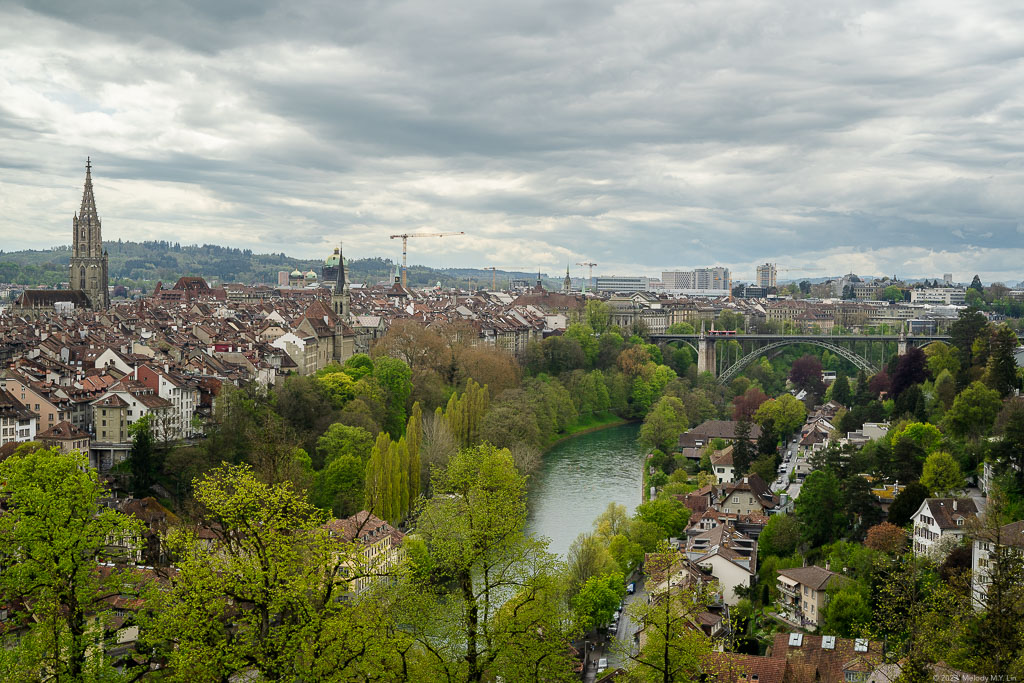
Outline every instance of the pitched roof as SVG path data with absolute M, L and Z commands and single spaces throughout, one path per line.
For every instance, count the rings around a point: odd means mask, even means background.
M 783 683 L 787 667 L 787 661 L 783 659 L 778 659 L 734 653 L 715 652 L 710 654 L 710 661 L 705 665 L 703 674 L 714 674 L 714 680 L 724 683 Z
M 71 423 L 67 421 L 61 421 L 44 431 L 37 434 L 36 438 L 39 440 L 49 439 L 56 440 L 76 440 L 89 438 L 89 435 L 76 427 Z
M 922 505 L 929 510 L 930 516 L 934 518 L 937 525 L 942 529 L 954 530 L 962 528 L 962 524 L 958 524 L 957 520 L 964 520 L 975 517 L 980 511 L 978 502 L 973 498 L 927 498 Z
M 812 565 L 812 566 L 784 569 L 778 570 L 778 575 L 786 577 L 800 584 L 805 585 L 816 591 L 825 590 L 828 586 L 834 582 L 840 581 L 844 578 L 836 573 L 820 567 Z

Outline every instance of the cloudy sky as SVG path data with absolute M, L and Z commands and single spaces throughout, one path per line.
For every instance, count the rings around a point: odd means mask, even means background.
M 70 242 L 71 217 L 80 200 L 85 157 L 91 155 L 105 238 L 210 242 L 306 257 L 324 255 L 341 239 L 349 256 L 400 257 L 399 232 L 466 231 L 466 237 L 410 240 L 411 263 L 563 271 L 567 262 L 596 261 L 595 274 L 630 274 L 718 264 L 732 266 L 735 278 L 752 277 L 757 262 L 777 261 L 785 278 L 849 272 L 941 277 L 1024 280 L 1024 4 L 1018 0 L 820 1 L 812 0 L 519 0 L 515 2 L 351 0 L 36 0 L 21 4 L 0 0 L 0 249 L 41 248 Z

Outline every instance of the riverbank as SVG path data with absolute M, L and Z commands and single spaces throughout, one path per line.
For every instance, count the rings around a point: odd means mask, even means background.
M 566 440 L 582 435 L 609 428 L 632 423 L 638 421 L 620 417 L 610 411 L 603 411 L 579 418 L 560 435 L 546 445 L 544 449 L 545 453 Z

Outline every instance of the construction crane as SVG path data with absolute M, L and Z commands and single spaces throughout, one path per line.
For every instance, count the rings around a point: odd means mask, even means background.
M 482 270 L 492 270 L 492 291 L 497 291 L 496 284 L 496 271 L 499 269 L 509 272 L 523 272 L 527 270 L 523 268 L 507 267 L 495 267 L 491 266 L 482 268 Z
M 588 284 L 592 283 L 592 273 L 593 267 L 599 264 L 592 262 L 577 262 L 576 265 L 589 267 L 587 283 Z M 586 294 L 586 286 L 584 286 L 582 291 Z
M 465 233 L 461 231 L 459 232 L 437 233 L 411 233 L 391 235 L 391 239 L 402 238 L 402 262 L 401 283 L 403 287 L 407 287 L 407 239 L 413 237 L 442 237 L 449 236 L 464 235 Z

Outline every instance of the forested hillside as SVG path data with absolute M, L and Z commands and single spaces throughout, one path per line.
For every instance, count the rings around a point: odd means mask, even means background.
M 240 249 L 208 244 L 188 245 L 164 241 L 135 242 L 118 240 L 105 243 L 109 256 L 109 273 L 111 284 L 124 284 L 130 286 L 152 284 L 158 280 L 174 282 L 180 276 L 197 275 L 216 282 L 276 283 L 278 271 L 298 269 L 306 271 L 312 268 L 319 275 L 323 260 L 292 258 L 283 253 L 257 254 L 248 249 Z M 45 250 L 34 250 L 0 253 L 0 282 L 29 286 L 55 286 L 67 280 L 67 271 L 71 250 L 68 245 Z M 436 269 L 415 265 L 409 267 L 409 285 L 426 286 L 440 281 L 444 286 L 491 283 L 491 271 L 468 269 Z M 350 280 L 354 283 L 372 284 L 392 278 L 396 264 L 389 259 L 365 258 L 350 261 Z M 525 273 L 505 273 L 498 270 L 497 281 L 504 285 L 510 276 L 534 279 L 537 275 Z

